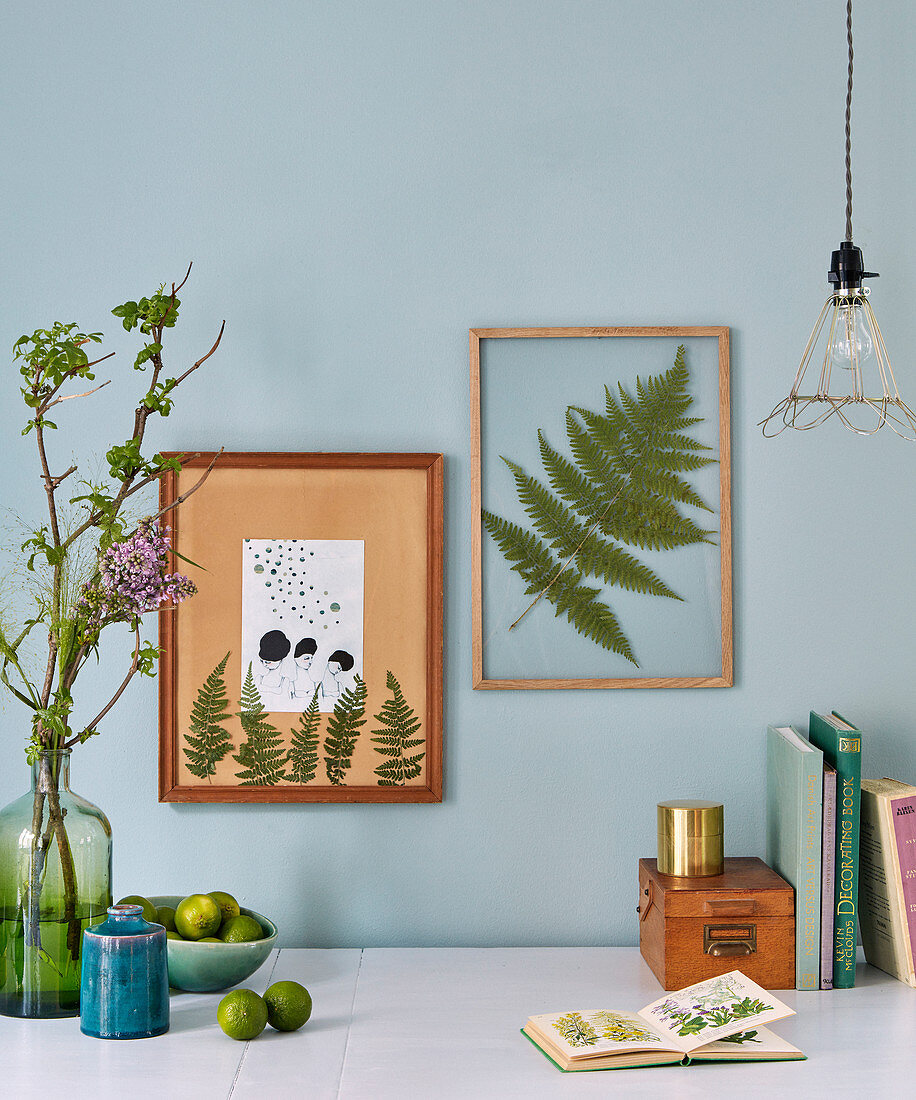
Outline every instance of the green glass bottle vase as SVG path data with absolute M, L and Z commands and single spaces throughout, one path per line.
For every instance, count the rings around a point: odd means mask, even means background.
M 111 828 L 102 810 L 69 789 L 70 749 L 42 751 L 32 766 L 31 790 L 0 811 L 0 1015 L 30 1018 L 79 1016 L 80 966 L 83 929 L 104 919 L 111 902 Z

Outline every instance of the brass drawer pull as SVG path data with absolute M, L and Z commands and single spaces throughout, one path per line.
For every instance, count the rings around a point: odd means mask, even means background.
M 704 953 L 714 957 L 735 957 L 756 954 L 756 925 L 750 925 L 705 925 L 704 930 Z

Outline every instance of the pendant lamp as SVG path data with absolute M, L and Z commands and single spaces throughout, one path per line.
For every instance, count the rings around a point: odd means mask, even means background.
M 861 435 L 872 435 L 887 425 L 901 437 L 916 443 L 916 415 L 900 397 L 879 327 L 862 280 L 877 277 L 877 273 L 866 271 L 861 251 L 852 241 L 852 192 L 850 127 L 853 69 L 852 0 L 847 0 L 848 73 L 845 122 L 846 204 L 846 237 L 832 254 L 828 282 L 834 287 L 818 318 L 805 349 L 790 392 L 760 424 L 765 436 L 775 436 L 787 428 L 805 430 L 817 427 L 835 415 L 844 426 Z

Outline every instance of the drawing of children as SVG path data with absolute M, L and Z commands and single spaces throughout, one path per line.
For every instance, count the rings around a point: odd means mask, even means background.
M 317 648 L 317 644 L 314 638 L 302 638 L 297 644 L 294 651 L 294 663 L 292 677 L 289 682 L 291 698 L 310 701 L 314 693 L 316 686 L 309 673 Z
M 321 690 L 322 698 L 326 700 L 335 699 L 341 695 L 341 685 L 339 679 L 341 673 L 348 672 L 353 668 L 354 660 L 351 654 L 343 650 L 336 650 L 329 657 L 324 675 L 321 681 Z
M 261 636 L 259 651 L 259 666 L 255 678 L 260 696 L 289 695 L 288 679 L 280 669 L 291 648 L 291 643 L 281 630 L 272 630 Z

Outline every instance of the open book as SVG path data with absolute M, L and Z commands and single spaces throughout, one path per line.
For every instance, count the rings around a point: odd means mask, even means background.
M 618 1010 L 590 1010 L 531 1016 L 521 1031 L 563 1071 L 629 1068 L 648 1065 L 689 1064 L 694 1061 L 754 1061 L 804 1059 L 806 1055 L 761 1025 L 795 1014 L 787 1005 L 736 970 L 666 995 L 634 1014 Z

